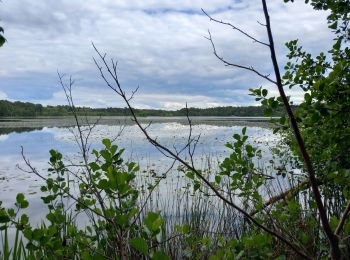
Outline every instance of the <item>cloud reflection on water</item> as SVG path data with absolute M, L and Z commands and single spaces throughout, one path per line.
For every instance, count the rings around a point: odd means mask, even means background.
M 36 193 L 43 181 L 32 174 L 21 171 L 16 165 L 25 168 L 21 153 L 21 146 L 23 146 L 25 154 L 33 166 L 38 169 L 41 173 L 45 173 L 48 166 L 49 154 L 49 149 L 56 149 L 68 158 L 77 158 L 78 149 L 72 132 L 67 128 L 60 128 L 56 127 L 50 128 L 45 127 L 41 130 L 35 130 L 30 132 L 12 133 L 0 136 L 0 188 L 3 192 L 0 199 L 7 206 L 13 205 L 15 196 L 19 192 L 27 193 L 30 204 L 29 212 L 35 219 L 40 220 L 40 214 L 44 209 L 41 202 L 39 193 Z M 159 176 L 173 162 L 164 156 L 146 140 L 135 125 L 127 125 L 121 135 L 117 138 L 115 143 L 121 148 L 125 148 L 124 159 L 137 161 L 141 165 L 141 169 L 152 168 Z M 201 124 L 193 126 L 193 135 L 201 135 L 195 154 L 195 162 L 198 167 L 204 167 L 208 158 L 214 162 L 228 154 L 228 150 L 224 146 L 225 142 L 233 141 L 232 137 L 233 133 L 241 133 L 243 126 L 221 126 Z M 167 122 L 169 123 L 155 123 L 150 126 L 149 133 L 160 142 L 171 148 L 175 147 L 179 149 L 184 146 L 187 141 L 189 130 L 188 126 L 177 123 Z M 272 134 L 272 129 L 257 127 L 248 127 L 247 132 L 249 142 L 260 147 L 263 151 L 266 162 L 271 157 L 267 145 L 272 145 L 278 140 L 278 136 Z M 116 138 L 120 132 L 121 127 L 117 125 L 113 126 L 97 125 L 90 138 L 91 149 L 98 149 L 102 147 L 101 142 L 103 138 Z M 164 200 L 179 188 L 178 173 L 165 180 L 160 188 L 160 193 L 165 193 Z M 78 130 L 73 127 L 73 132 Z M 182 154 L 186 160 L 186 154 Z

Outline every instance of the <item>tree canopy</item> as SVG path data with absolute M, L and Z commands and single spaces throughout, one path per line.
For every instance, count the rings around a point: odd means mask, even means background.
M 262 106 L 249 106 L 241 107 L 228 106 L 224 107 L 202 108 L 193 108 L 174 110 L 146 109 L 135 109 L 137 116 L 187 116 L 187 110 L 190 116 L 264 116 L 264 112 Z M 19 102 L 21 101 L 12 102 L 5 100 L 0 100 L 0 117 L 25 117 L 48 116 L 67 116 L 71 115 L 71 108 L 67 105 L 49 106 L 44 106 L 40 104 L 35 104 L 28 102 Z M 130 116 L 130 111 L 126 108 L 100 108 L 76 107 L 78 115 L 103 116 Z M 282 111 L 275 111 L 274 115 L 281 115 Z

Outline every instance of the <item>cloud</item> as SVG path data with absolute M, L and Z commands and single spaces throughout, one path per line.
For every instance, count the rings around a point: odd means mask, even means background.
M 304 97 L 305 92 L 299 88 L 297 87 L 293 87 L 292 89 L 286 88 L 284 88 L 285 94 L 290 97 L 290 101 L 294 103 L 294 104 L 298 104 L 302 102 Z M 270 85 L 265 85 L 262 87 L 268 90 L 268 93 L 267 98 L 271 97 L 275 97 L 279 96 L 279 92 L 276 86 L 272 85 L 268 84 Z
M 187 102 L 188 107 L 204 107 L 229 106 L 234 104 L 237 106 L 241 106 L 250 105 L 252 100 L 247 94 L 247 90 L 230 90 L 225 92 L 226 98 L 204 95 L 188 95 L 180 93 L 174 93 L 170 95 L 166 93 L 147 93 L 146 91 L 140 90 L 134 97 L 131 102 L 135 108 L 149 109 L 153 108 L 171 110 L 184 108 Z M 73 91 L 72 91 L 74 102 L 77 106 L 82 106 L 98 108 L 105 107 L 124 107 L 126 106 L 121 97 L 111 90 L 105 87 L 98 88 L 90 87 L 73 87 Z M 33 99 L 31 102 L 38 103 L 40 102 L 44 105 L 57 105 L 66 103 L 66 98 L 63 90 L 59 90 L 54 92 L 51 98 L 46 100 Z M 132 94 L 129 91 L 129 96 Z M 242 98 L 237 98 L 238 95 Z
M 78 88 L 83 89 L 78 102 L 98 107 L 109 104 L 125 105 L 111 100 L 109 91 L 101 91 L 104 85 L 92 60 L 94 53 L 90 42 L 94 42 L 99 49 L 119 61 L 119 75 L 124 88 L 129 92 L 138 85 L 147 95 L 157 97 L 143 102 L 139 101 L 140 106 L 163 108 L 179 107 L 187 101 L 205 107 L 217 104 L 253 104 L 253 100 L 246 97 L 228 96 L 230 91 L 239 89 L 243 93 L 247 93 L 248 88 L 265 84 L 263 80 L 248 72 L 226 67 L 214 57 L 210 44 L 204 37 L 211 31 L 218 53 L 228 60 L 236 63 L 254 67 L 265 73 L 272 73 L 272 69 L 268 51 L 265 46 L 260 46 L 228 27 L 210 22 L 200 9 L 204 9 L 216 18 L 231 22 L 260 39 L 266 41 L 265 28 L 259 25 L 257 21 L 263 22 L 260 0 L 243 1 L 221 0 L 213 1 L 195 0 L 191 1 L 179 0 L 118 1 L 106 0 L 99 1 L 39 0 L 35 1 L 23 0 L 12 0 L 2 2 L 0 13 L 8 42 L 0 50 L 0 90 L 7 93 L 9 99 L 35 101 L 46 104 L 53 102 L 64 102 L 57 87 L 57 70 L 72 75 L 78 79 Z M 272 1 L 269 5 L 278 56 L 281 67 L 286 62 L 284 42 L 298 37 L 308 51 L 315 53 L 330 46 L 332 37 L 327 28 L 326 13 L 313 11 L 311 7 L 302 3 L 285 4 L 280 1 Z
M 0 142 L 2 142 L 8 139 L 9 136 L 7 135 L 0 135 Z
M 0 91 L 0 100 L 4 100 L 8 99 L 8 97 L 6 93 L 2 91 Z

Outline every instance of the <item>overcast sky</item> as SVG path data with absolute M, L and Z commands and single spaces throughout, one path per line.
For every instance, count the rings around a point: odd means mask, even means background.
M 248 96 L 248 88 L 265 86 L 276 92 L 267 82 L 250 73 L 234 68 L 227 68 L 213 56 L 210 42 L 204 38 L 210 30 L 219 54 L 231 62 L 254 67 L 264 73 L 272 73 L 272 69 L 268 49 L 255 43 L 229 28 L 212 22 L 201 12 L 201 7 L 215 18 L 230 22 L 245 30 L 263 41 L 267 41 L 265 28 L 256 22 L 264 22 L 260 0 L 99 0 L 3 0 L 0 4 L 0 25 L 4 27 L 7 42 L 0 50 L 0 99 L 27 101 L 47 105 L 66 104 L 63 93 L 58 83 L 57 71 L 71 76 L 76 80 L 73 93 L 77 105 L 95 107 L 126 106 L 102 81 L 92 59 L 95 54 L 91 45 L 92 41 L 101 51 L 118 60 L 120 81 L 126 91 L 130 92 L 139 85 L 139 90 L 133 102 L 134 107 L 145 108 L 177 109 L 185 106 L 186 101 L 190 107 L 199 107 L 256 105 L 255 100 Z M 331 45 L 332 36 L 327 28 L 326 13 L 315 11 L 302 1 L 292 4 L 286 4 L 281 0 L 268 0 L 279 63 L 282 69 L 287 51 L 284 45 L 287 40 L 298 39 L 308 52 L 316 53 L 328 49 Z M 291 95 L 294 100 L 300 99 L 300 93 L 293 91 Z

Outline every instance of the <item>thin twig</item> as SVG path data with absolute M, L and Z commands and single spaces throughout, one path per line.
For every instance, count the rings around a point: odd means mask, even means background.
M 325 232 L 330 243 L 331 249 L 332 259 L 340 259 L 341 255 L 338 238 L 333 232 L 331 228 L 327 217 L 327 213 L 322 201 L 322 197 L 318 188 L 317 181 L 309 154 L 306 149 L 304 141 L 302 137 L 295 117 L 283 88 L 281 76 L 276 56 L 273 37 L 271 27 L 269 15 L 267 7 L 266 0 L 262 0 L 263 9 L 265 17 L 268 37 L 269 38 L 271 59 L 273 65 L 276 78 L 276 84 L 291 123 L 295 138 L 297 142 L 299 149 L 304 161 L 307 170 L 310 183 L 313 193 L 314 197 L 319 213 L 323 228 Z
M 203 10 L 205 9 L 201 9 L 204 14 L 211 20 L 209 21 L 213 21 L 217 23 L 229 26 L 234 30 L 236 30 L 247 37 L 253 40 L 253 42 L 256 42 L 268 47 L 269 47 L 269 44 L 256 39 L 256 38 L 252 36 L 243 30 L 232 24 L 228 22 L 225 22 L 221 20 L 218 20 L 209 15 L 208 13 Z
M 203 181 L 217 196 L 220 199 L 230 206 L 238 211 L 243 215 L 251 222 L 261 229 L 275 237 L 286 244 L 298 254 L 306 259 L 313 259 L 306 254 L 308 253 L 301 252 L 295 245 L 282 235 L 271 229 L 266 226 L 259 221 L 250 216 L 248 212 L 233 202 L 229 200 L 219 192 L 211 182 L 202 175 L 200 171 L 195 168 L 168 148 L 158 142 L 149 135 L 147 131 L 143 128 L 136 115 L 134 109 L 129 102 L 127 97 L 125 96 L 125 92 L 123 91 L 117 75 L 115 69 L 112 71 L 109 64 L 106 61 L 105 56 L 101 54 L 92 42 L 93 47 L 100 58 L 110 76 L 113 78 L 114 84 L 118 87 L 113 87 L 109 81 L 106 78 L 102 70 L 102 67 L 94 60 L 102 76 L 102 78 L 110 88 L 116 92 L 122 98 L 126 104 L 129 110 L 137 125 L 142 132 L 150 143 L 168 157 L 175 159 L 182 164 L 188 169 L 195 173 L 197 177 Z M 115 68 L 115 64 L 113 62 L 112 67 Z
M 25 157 L 24 152 L 23 146 L 21 146 L 21 154 L 24 161 L 27 166 L 28 168 L 29 166 L 30 171 L 26 171 L 26 170 L 21 168 L 18 166 L 19 169 L 25 172 L 32 173 L 39 177 L 40 178 L 45 181 L 47 181 L 47 178 L 46 178 L 37 171 L 31 164 L 29 160 Z M 93 212 L 97 215 L 105 219 L 110 222 L 111 220 L 107 217 L 98 212 L 91 208 L 87 205 L 81 201 L 78 200 L 75 196 L 68 192 L 65 192 L 69 197 L 75 201 L 80 205 L 81 205 L 85 208 Z
M 337 227 L 335 231 L 335 233 L 338 237 L 339 236 L 342 229 L 345 223 L 347 217 L 350 211 L 350 200 L 347 205 L 347 206 L 344 211 Z
M 230 62 L 229 62 L 222 57 L 217 54 L 216 48 L 211 35 L 210 31 L 208 30 L 209 37 L 204 37 L 209 40 L 212 46 L 213 52 L 215 56 L 227 66 L 235 67 L 246 70 L 250 71 L 265 79 L 274 84 L 277 84 L 277 82 L 273 80 L 267 75 L 265 75 L 255 69 L 251 66 L 248 66 L 237 64 Z

